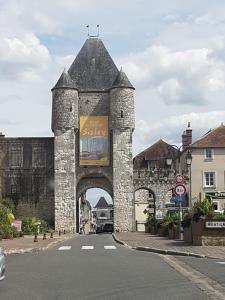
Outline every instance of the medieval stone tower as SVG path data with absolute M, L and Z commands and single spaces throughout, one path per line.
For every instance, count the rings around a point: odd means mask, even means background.
M 78 199 L 84 191 L 90 188 L 102 188 L 110 194 L 113 200 L 114 208 L 114 231 L 134 231 L 134 207 L 133 184 L 132 143 L 132 136 L 134 128 L 134 101 L 133 96 L 134 88 L 123 71 L 119 71 L 110 56 L 101 40 L 97 37 L 89 37 L 81 49 L 68 71 L 63 73 L 52 90 L 53 99 L 52 106 L 52 130 L 54 134 L 54 148 L 55 172 L 54 176 L 55 186 L 55 230 L 61 230 L 77 231 L 77 205 Z

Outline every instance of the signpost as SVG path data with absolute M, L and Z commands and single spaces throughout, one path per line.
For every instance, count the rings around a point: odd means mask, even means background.
M 182 213 L 182 204 L 184 200 L 184 197 L 186 193 L 186 189 L 185 185 L 181 183 L 177 183 L 174 187 L 174 189 L 173 189 L 176 196 L 177 196 L 175 202 L 179 203 L 179 217 L 180 215 L 179 221 L 180 237 L 181 240 L 182 238 L 181 229 Z

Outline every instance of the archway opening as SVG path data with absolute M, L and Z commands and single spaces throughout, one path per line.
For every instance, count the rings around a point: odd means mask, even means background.
M 136 231 L 144 232 L 145 231 L 145 227 L 146 221 L 148 216 L 152 216 L 151 215 L 155 217 L 156 211 L 155 199 L 155 195 L 153 191 L 147 188 L 143 187 L 135 191 L 135 196 L 134 194 L 135 200 L 135 213 Z
M 114 211 L 112 197 L 108 192 L 103 189 L 99 188 L 89 188 L 83 192 L 79 198 L 77 204 L 77 210 L 78 214 L 77 218 L 79 221 L 79 225 L 76 227 L 79 228 L 79 233 L 82 234 L 105 233 L 109 233 L 113 232 L 113 220 L 114 216 L 113 209 Z

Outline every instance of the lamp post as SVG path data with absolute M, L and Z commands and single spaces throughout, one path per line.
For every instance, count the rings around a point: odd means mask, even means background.
M 186 156 L 186 162 L 188 170 L 189 182 L 188 197 L 188 207 L 191 207 L 192 206 L 191 195 L 191 169 L 192 157 L 191 152 L 189 149 Z
M 180 199 L 182 197 L 177 198 L 179 199 L 179 228 L 179 239 L 182 240 L 183 240 L 183 234 L 181 222 L 182 222 L 182 201 Z M 180 167 L 180 161 L 181 155 L 182 151 L 181 153 L 181 148 L 184 146 L 182 145 L 179 147 L 175 145 L 170 145 L 177 150 L 176 159 L 177 161 L 178 159 L 178 174 L 180 175 L 181 172 Z M 177 165 L 175 165 L 175 172 L 177 175 Z M 172 165 L 172 158 L 171 161 L 170 165 Z

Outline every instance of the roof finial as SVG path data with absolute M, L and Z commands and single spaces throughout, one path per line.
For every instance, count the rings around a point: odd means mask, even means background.
M 89 32 L 89 25 L 90 24 L 86 25 L 88 36 L 89 37 L 90 37 Z
M 89 26 L 90 25 L 86 25 L 88 33 L 88 37 L 90 37 L 94 38 L 99 37 L 99 29 L 100 25 L 98 23 L 97 28 L 97 34 L 95 35 L 90 35 Z
M 99 23 L 97 26 L 97 37 L 99 37 Z

